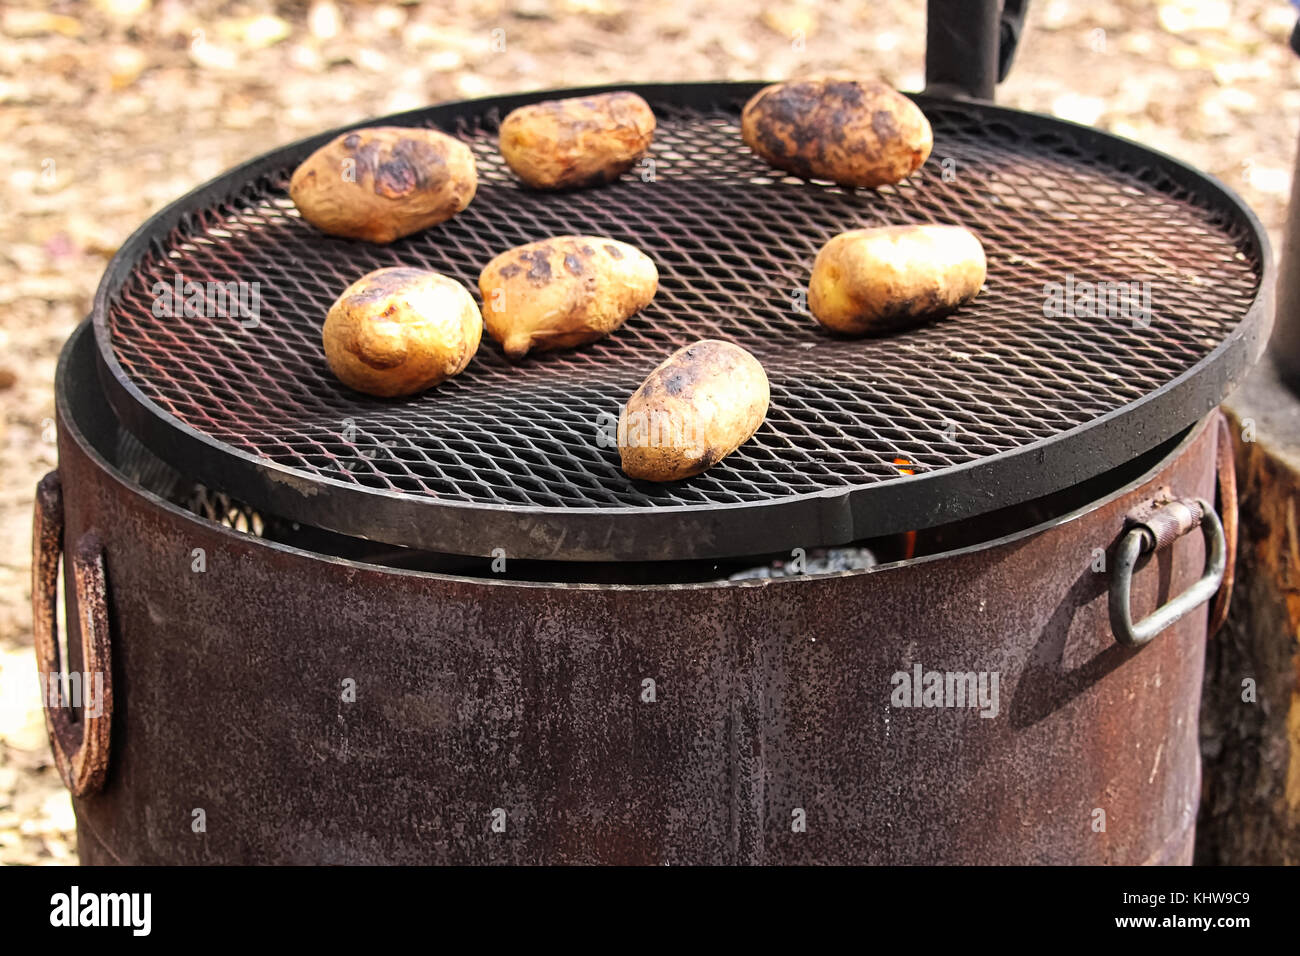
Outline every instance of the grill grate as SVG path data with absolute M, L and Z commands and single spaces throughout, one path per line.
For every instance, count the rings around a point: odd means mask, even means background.
M 1235 330 L 1256 300 L 1263 268 L 1250 222 L 1237 211 L 1200 198 L 1161 162 L 1117 157 L 1064 123 L 1008 121 L 1012 113 L 922 100 L 935 131 L 935 153 L 915 178 L 874 192 L 782 177 L 740 145 L 738 123 L 743 97 L 734 93 L 701 108 L 650 99 L 660 123 L 652 150 L 653 182 L 631 174 L 606 188 L 549 196 L 519 189 L 497 153 L 494 132 L 504 109 L 490 106 L 439 124 L 474 147 L 480 179 L 477 197 L 460 217 L 384 248 L 323 236 L 299 217 L 286 193 L 294 162 L 273 165 L 231 197 L 196 209 L 151 243 L 106 301 L 112 354 L 145 403 L 214 443 L 290 469 L 303 479 L 435 503 L 577 510 L 745 505 L 904 481 L 894 460 L 905 457 L 918 475 L 974 463 L 1059 436 L 1146 396 L 1196 366 Z M 335 382 L 324 361 L 318 333 L 327 309 L 347 285 L 371 269 L 403 263 L 454 275 L 476 293 L 479 267 L 508 247 L 563 232 L 608 235 L 642 247 L 658 265 L 662 282 L 655 302 L 609 338 L 577 351 L 533 356 L 513 366 L 487 336 L 467 372 L 419 398 L 391 401 L 362 397 Z M 820 244 L 839 231 L 869 225 L 925 222 L 965 224 L 981 237 L 989 258 L 988 284 L 974 305 L 928 326 L 885 339 L 847 340 L 831 336 L 795 306 Z M 752 441 L 702 476 L 665 486 L 632 482 L 620 472 L 616 448 L 601 447 L 596 435 L 655 364 L 680 345 L 705 336 L 731 340 L 754 352 L 768 373 L 772 395 L 769 417 Z M 1150 282 L 1152 319 L 1145 329 L 1122 316 L 1044 319 L 1044 284 L 1065 281 Z M 192 282 L 260 282 L 261 311 L 257 327 L 244 328 L 238 317 L 156 317 L 154 283 L 173 286 L 176 273 Z

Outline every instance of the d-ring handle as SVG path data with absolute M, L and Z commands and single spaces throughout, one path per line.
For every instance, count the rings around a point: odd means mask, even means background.
M 1118 642 L 1128 647 L 1141 647 L 1170 625 L 1215 596 L 1223 579 L 1226 565 L 1226 546 L 1223 525 L 1211 505 L 1201 498 L 1171 501 L 1126 531 L 1116 550 L 1109 594 L 1109 610 L 1112 629 Z M 1199 525 L 1206 540 L 1207 556 L 1204 573 L 1200 579 L 1179 595 L 1136 624 L 1132 621 L 1130 601 L 1133 572 L 1140 554 L 1162 549 Z
M 1217 412 L 1218 422 L 1218 435 L 1216 455 L 1217 491 L 1216 500 L 1218 511 L 1224 530 L 1226 545 L 1226 567 L 1223 580 L 1208 613 L 1207 635 L 1212 638 L 1224 625 L 1228 616 L 1234 583 L 1239 519 L 1235 462 L 1235 442 L 1226 416 L 1221 409 Z
M 35 644 L 47 730 L 55 761 L 65 785 L 75 797 L 97 792 L 104 784 L 109 762 L 112 704 L 111 658 L 106 600 L 106 580 L 102 544 L 93 532 L 84 533 L 70 556 L 82 638 L 83 673 L 79 683 L 82 701 L 63 700 L 57 628 L 57 581 L 64 536 L 61 482 L 56 470 L 40 480 L 36 491 L 33 526 L 33 620 Z M 80 721 L 70 705 L 83 704 Z

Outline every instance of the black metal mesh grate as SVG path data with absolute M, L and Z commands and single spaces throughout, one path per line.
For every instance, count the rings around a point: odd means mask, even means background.
M 781 177 L 739 143 L 739 100 L 699 111 L 655 102 L 654 182 L 630 174 L 610 187 L 559 195 L 533 194 L 518 187 L 496 152 L 496 111 L 452 129 L 476 150 L 480 181 L 477 197 L 460 217 L 385 248 L 324 236 L 300 219 L 286 195 L 290 166 L 249 184 L 237 199 L 194 214 L 142 259 L 109 304 L 108 325 L 117 360 L 147 399 L 203 435 L 302 472 L 388 492 L 460 502 L 583 509 L 754 502 L 899 478 L 898 457 L 919 473 L 943 469 L 1059 435 L 1160 387 L 1204 358 L 1241 319 L 1255 296 L 1261 269 L 1242 223 L 1199 202 L 1158 168 L 1131 167 L 1091 152 L 1067 132 L 993 122 L 955 106 L 928 109 L 937 143 L 931 160 L 912 180 L 871 193 Z M 662 278 L 656 301 L 608 339 L 576 351 L 535 356 L 513 366 L 487 336 L 467 372 L 419 398 L 397 401 L 370 400 L 337 384 L 324 362 L 318 331 L 329 306 L 348 284 L 372 268 L 401 264 L 425 266 L 459 278 L 476 294 L 479 267 L 508 247 L 563 232 L 606 235 L 638 245 L 656 261 Z M 832 338 L 795 305 L 819 246 L 839 231 L 868 225 L 921 222 L 966 224 L 982 238 L 989 258 L 988 284 L 973 306 L 928 326 L 881 340 Z M 632 483 L 619 469 L 617 451 L 596 441 L 602 412 L 613 416 L 651 368 L 674 349 L 704 336 L 729 339 L 757 355 L 773 386 L 770 413 L 755 439 L 702 476 L 666 486 Z M 1068 273 L 1077 281 L 1149 281 L 1153 316 L 1146 329 L 1125 318 L 1044 318 L 1044 283 L 1064 282 Z M 193 282 L 260 282 L 260 323 L 245 329 L 237 318 L 156 318 L 152 287 L 179 274 Z

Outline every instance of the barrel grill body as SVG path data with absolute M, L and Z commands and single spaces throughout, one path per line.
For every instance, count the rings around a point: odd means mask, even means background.
M 318 863 L 1169 863 L 1190 861 L 1198 785 L 1197 718 L 1207 620 L 1203 606 L 1138 650 L 1117 645 L 1107 618 L 1108 573 L 1095 571 L 1096 549 L 1113 550 L 1131 510 L 1167 490 L 1214 501 L 1217 428 L 1211 419 L 1194 427 L 1148 471 L 1075 511 L 1018 534 L 961 550 L 862 571 L 755 581 L 652 586 L 541 584 L 395 570 L 311 552 L 231 529 L 160 498 L 123 475 L 112 463 L 117 425 L 96 392 L 85 328 L 67 347 L 59 376 L 58 421 L 64 548 L 89 540 L 102 546 L 113 705 L 111 739 L 103 789 L 75 798 L 83 863 Z M 979 707 L 895 707 L 896 686 L 919 665 L 925 671 L 998 674 L 997 714 L 982 718 Z M 1205 562 L 1201 537 L 1187 534 L 1134 575 L 1134 614 L 1144 613 L 1191 585 Z M 72 666 L 80 666 L 81 629 L 74 595 L 68 615 Z

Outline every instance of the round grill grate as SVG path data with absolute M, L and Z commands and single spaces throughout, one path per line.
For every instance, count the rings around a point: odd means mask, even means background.
M 471 143 L 478 162 L 480 185 L 470 208 L 449 222 L 385 247 L 325 237 L 299 217 L 287 195 L 287 177 L 320 137 L 235 171 L 162 215 L 123 250 L 101 289 L 95 316 L 110 394 L 123 417 L 160 456 L 208 481 L 216 477 L 251 504 L 350 533 L 440 550 L 542 557 L 686 557 L 830 543 L 960 517 L 1077 482 L 1163 440 L 1210 409 L 1239 368 L 1219 368 L 1199 398 L 1187 393 L 1140 417 L 1142 402 L 1201 367 L 1234 336 L 1248 340 L 1234 361 L 1242 369 L 1255 357 L 1266 246 L 1254 218 L 1214 184 L 1168 159 L 1092 131 L 1014 111 L 919 98 L 936 133 L 932 159 L 909 181 L 871 192 L 780 176 L 739 142 L 739 110 L 753 85 L 643 89 L 660 121 L 648 165 L 605 188 L 561 194 L 536 194 L 519 187 L 496 152 L 495 129 L 506 110 L 533 97 L 455 105 L 398 117 L 399 124 L 439 126 Z M 660 267 L 660 291 L 651 306 L 599 344 L 510 363 L 488 337 L 465 373 L 422 396 L 397 402 L 362 397 L 337 383 L 325 364 L 318 334 L 326 311 L 345 287 L 368 270 L 398 264 L 428 267 L 460 279 L 476 294 L 480 266 L 507 247 L 561 233 L 603 234 L 640 246 Z M 838 231 L 872 225 L 927 222 L 964 224 L 981 236 L 989 258 L 988 283 L 976 302 L 951 317 L 887 338 L 850 340 L 830 336 L 800 307 L 818 247 Z M 725 338 L 750 350 L 765 365 L 773 394 L 768 419 L 750 443 L 701 476 L 665 486 L 630 481 L 601 435 L 643 377 L 673 349 L 699 338 Z M 1146 283 L 1150 321 L 1117 311 L 1044 318 L 1045 285 L 1071 282 Z M 204 315 L 158 316 L 156 284 L 174 289 L 177 277 L 193 283 L 259 283 L 255 324 L 205 296 Z M 1132 408 L 1124 442 L 1111 437 L 1053 459 L 1040 451 Z M 766 525 L 751 509 L 810 497 L 823 503 L 797 520 Z M 1008 468 L 981 478 L 980 465 L 1038 449 L 1019 482 Z M 682 515 L 713 508 L 705 525 L 647 523 L 646 514 Z

